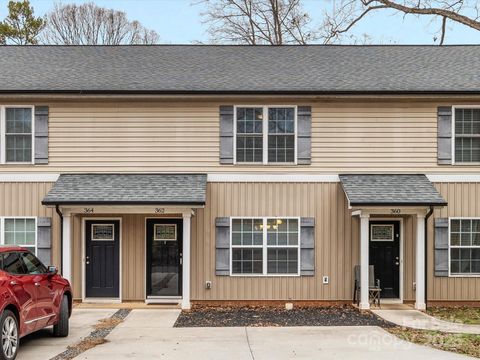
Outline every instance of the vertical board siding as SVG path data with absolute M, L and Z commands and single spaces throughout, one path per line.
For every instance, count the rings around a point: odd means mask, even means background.
M 192 222 L 192 300 L 351 300 L 353 292 L 353 267 L 358 261 L 359 246 L 358 245 L 359 225 L 358 219 L 350 216 L 343 191 L 338 183 L 208 183 L 207 188 L 207 205 L 205 209 L 197 209 Z M 232 277 L 215 275 L 215 218 L 224 216 L 290 216 L 315 217 L 316 224 L 315 229 L 316 242 L 315 277 Z M 330 283 L 326 285 L 322 284 L 322 275 L 330 276 Z M 204 283 L 212 280 L 212 290 L 206 290 Z
M 55 265 L 60 267 L 60 248 L 59 244 L 60 234 L 59 226 L 60 222 L 59 218 L 53 208 L 48 208 L 42 205 L 41 202 L 46 194 L 54 184 L 50 182 L 0 182 L 0 216 L 19 216 L 52 217 L 52 260 L 53 264 L 45 264 L 48 265 Z
M 207 206 L 202 209 L 197 209 L 192 220 L 192 246 L 191 291 L 193 300 L 348 300 L 352 299 L 353 283 L 353 266 L 359 262 L 359 220 L 349 214 L 344 193 L 338 183 L 207 183 Z M 316 251 L 315 277 L 215 277 L 215 218 L 221 216 L 294 216 L 315 217 Z M 41 205 L 44 196 L 53 184 L 49 182 L 5 182 L 0 184 L 0 216 L 47 216 L 52 218 L 52 254 L 53 264 L 60 266 L 60 222 L 55 210 Z M 145 291 L 145 218 L 151 215 L 114 215 L 100 215 L 100 217 L 122 217 L 122 294 L 124 300 L 143 300 Z M 434 237 L 432 216 L 428 223 L 428 300 L 449 301 L 474 301 L 480 299 L 480 277 L 434 277 L 433 272 Z M 436 187 L 448 202 L 448 207 L 435 210 L 434 217 L 451 217 L 455 216 L 480 217 L 480 183 L 436 183 Z M 404 215 L 404 300 L 414 300 L 416 217 Z M 82 250 L 82 217 L 77 215 L 72 217 L 73 251 L 73 285 L 75 299 L 81 298 L 81 286 L 83 255 Z M 322 275 L 330 276 L 330 284 L 322 285 Z M 211 291 L 204 288 L 206 280 L 211 280 L 213 284 Z
M 429 279 L 428 290 L 429 298 L 433 300 L 446 301 L 458 300 L 473 301 L 480 301 L 480 277 L 434 277 L 434 231 L 433 222 L 429 220 L 428 235 L 428 244 L 429 264 L 428 271 Z M 436 183 L 435 186 L 439 191 L 448 203 L 448 206 L 442 209 L 436 209 L 434 212 L 434 217 L 446 218 L 451 217 L 480 217 L 480 183 Z

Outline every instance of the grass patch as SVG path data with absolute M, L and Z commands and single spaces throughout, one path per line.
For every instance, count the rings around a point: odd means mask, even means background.
M 464 307 L 433 307 L 427 309 L 427 313 L 432 316 L 436 317 L 440 319 L 452 322 L 467 324 L 476 325 L 480 325 L 480 308 Z
M 403 340 L 417 344 L 429 346 L 438 349 L 466 355 L 478 358 L 480 358 L 480 335 L 472 334 L 446 333 L 444 332 L 397 327 L 385 329 Z

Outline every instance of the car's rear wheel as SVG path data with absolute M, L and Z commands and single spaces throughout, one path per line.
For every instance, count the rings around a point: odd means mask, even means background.
M 64 295 L 61 303 L 58 322 L 53 327 L 53 332 L 54 336 L 59 337 L 64 337 L 68 336 L 69 332 L 69 318 L 68 297 Z
M 1 341 L 0 358 L 3 360 L 12 360 L 16 358 L 18 350 L 19 342 L 19 333 L 18 322 L 13 312 L 9 310 L 5 310 L 1 317 L 0 321 L 1 331 Z

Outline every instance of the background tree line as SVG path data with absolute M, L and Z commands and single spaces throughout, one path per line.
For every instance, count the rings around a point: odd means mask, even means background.
M 316 43 L 324 44 L 337 43 L 368 43 L 369 34 L 355 35 L 351 31 L 361 21 L 368 21 L 367 16 L 382 16 L 386 10 L 394 11 L 404 16 L 425 17 L 441 20 L 438 28 L 434 29 L 433 42 L 442 45 L 447 37 L 448 23 L 456 23 L 480 31 L 480 0 L 331 0 L 332 10 L 328 11 L 322 10 L 319 2 L 320 23 L 314 24 L 310 15 L 303 9 L 302 0 L 197 0 L 192 4 L 204 6 L 205 11 L 201 14 L 212 43 L 225 43 L 258 45 L 262 44 L 273 45 L 303 44 Z M 33 8 L 28 0 L 8 2 L 8 14 L 4 20 L 0 22 L 0 44 L 10 44 L 23 45 L 32 44 L 85 45 L 154 44 L 160 41 L 159 33 L 145 27 L 140 22 L 129 20 L 125 12 L 100 7 L 93 3 L 55 5 L 51 11 L 43 17 L 35 16 Z M 437 24 L 432 21 L 431 26 Z

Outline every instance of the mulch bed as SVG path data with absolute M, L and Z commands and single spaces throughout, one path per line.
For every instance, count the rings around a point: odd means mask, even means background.
M 224 308 L 214 307 L 207 307 L 195 308 L 189 311 L 183 311 L 178 318 L 174 326 L 177 327 L 242 327 L 249 326 L 253 327 L 274 326 L 371 326 L 392 327 L 394 325 L 381 319 L 371 312 L 362 312 L 355 308 L 350 306 L 342 307 L 317 307 L 295 308 L 291 310 L 286 310 L 283 308 L 261 307 L 228 307 Z

